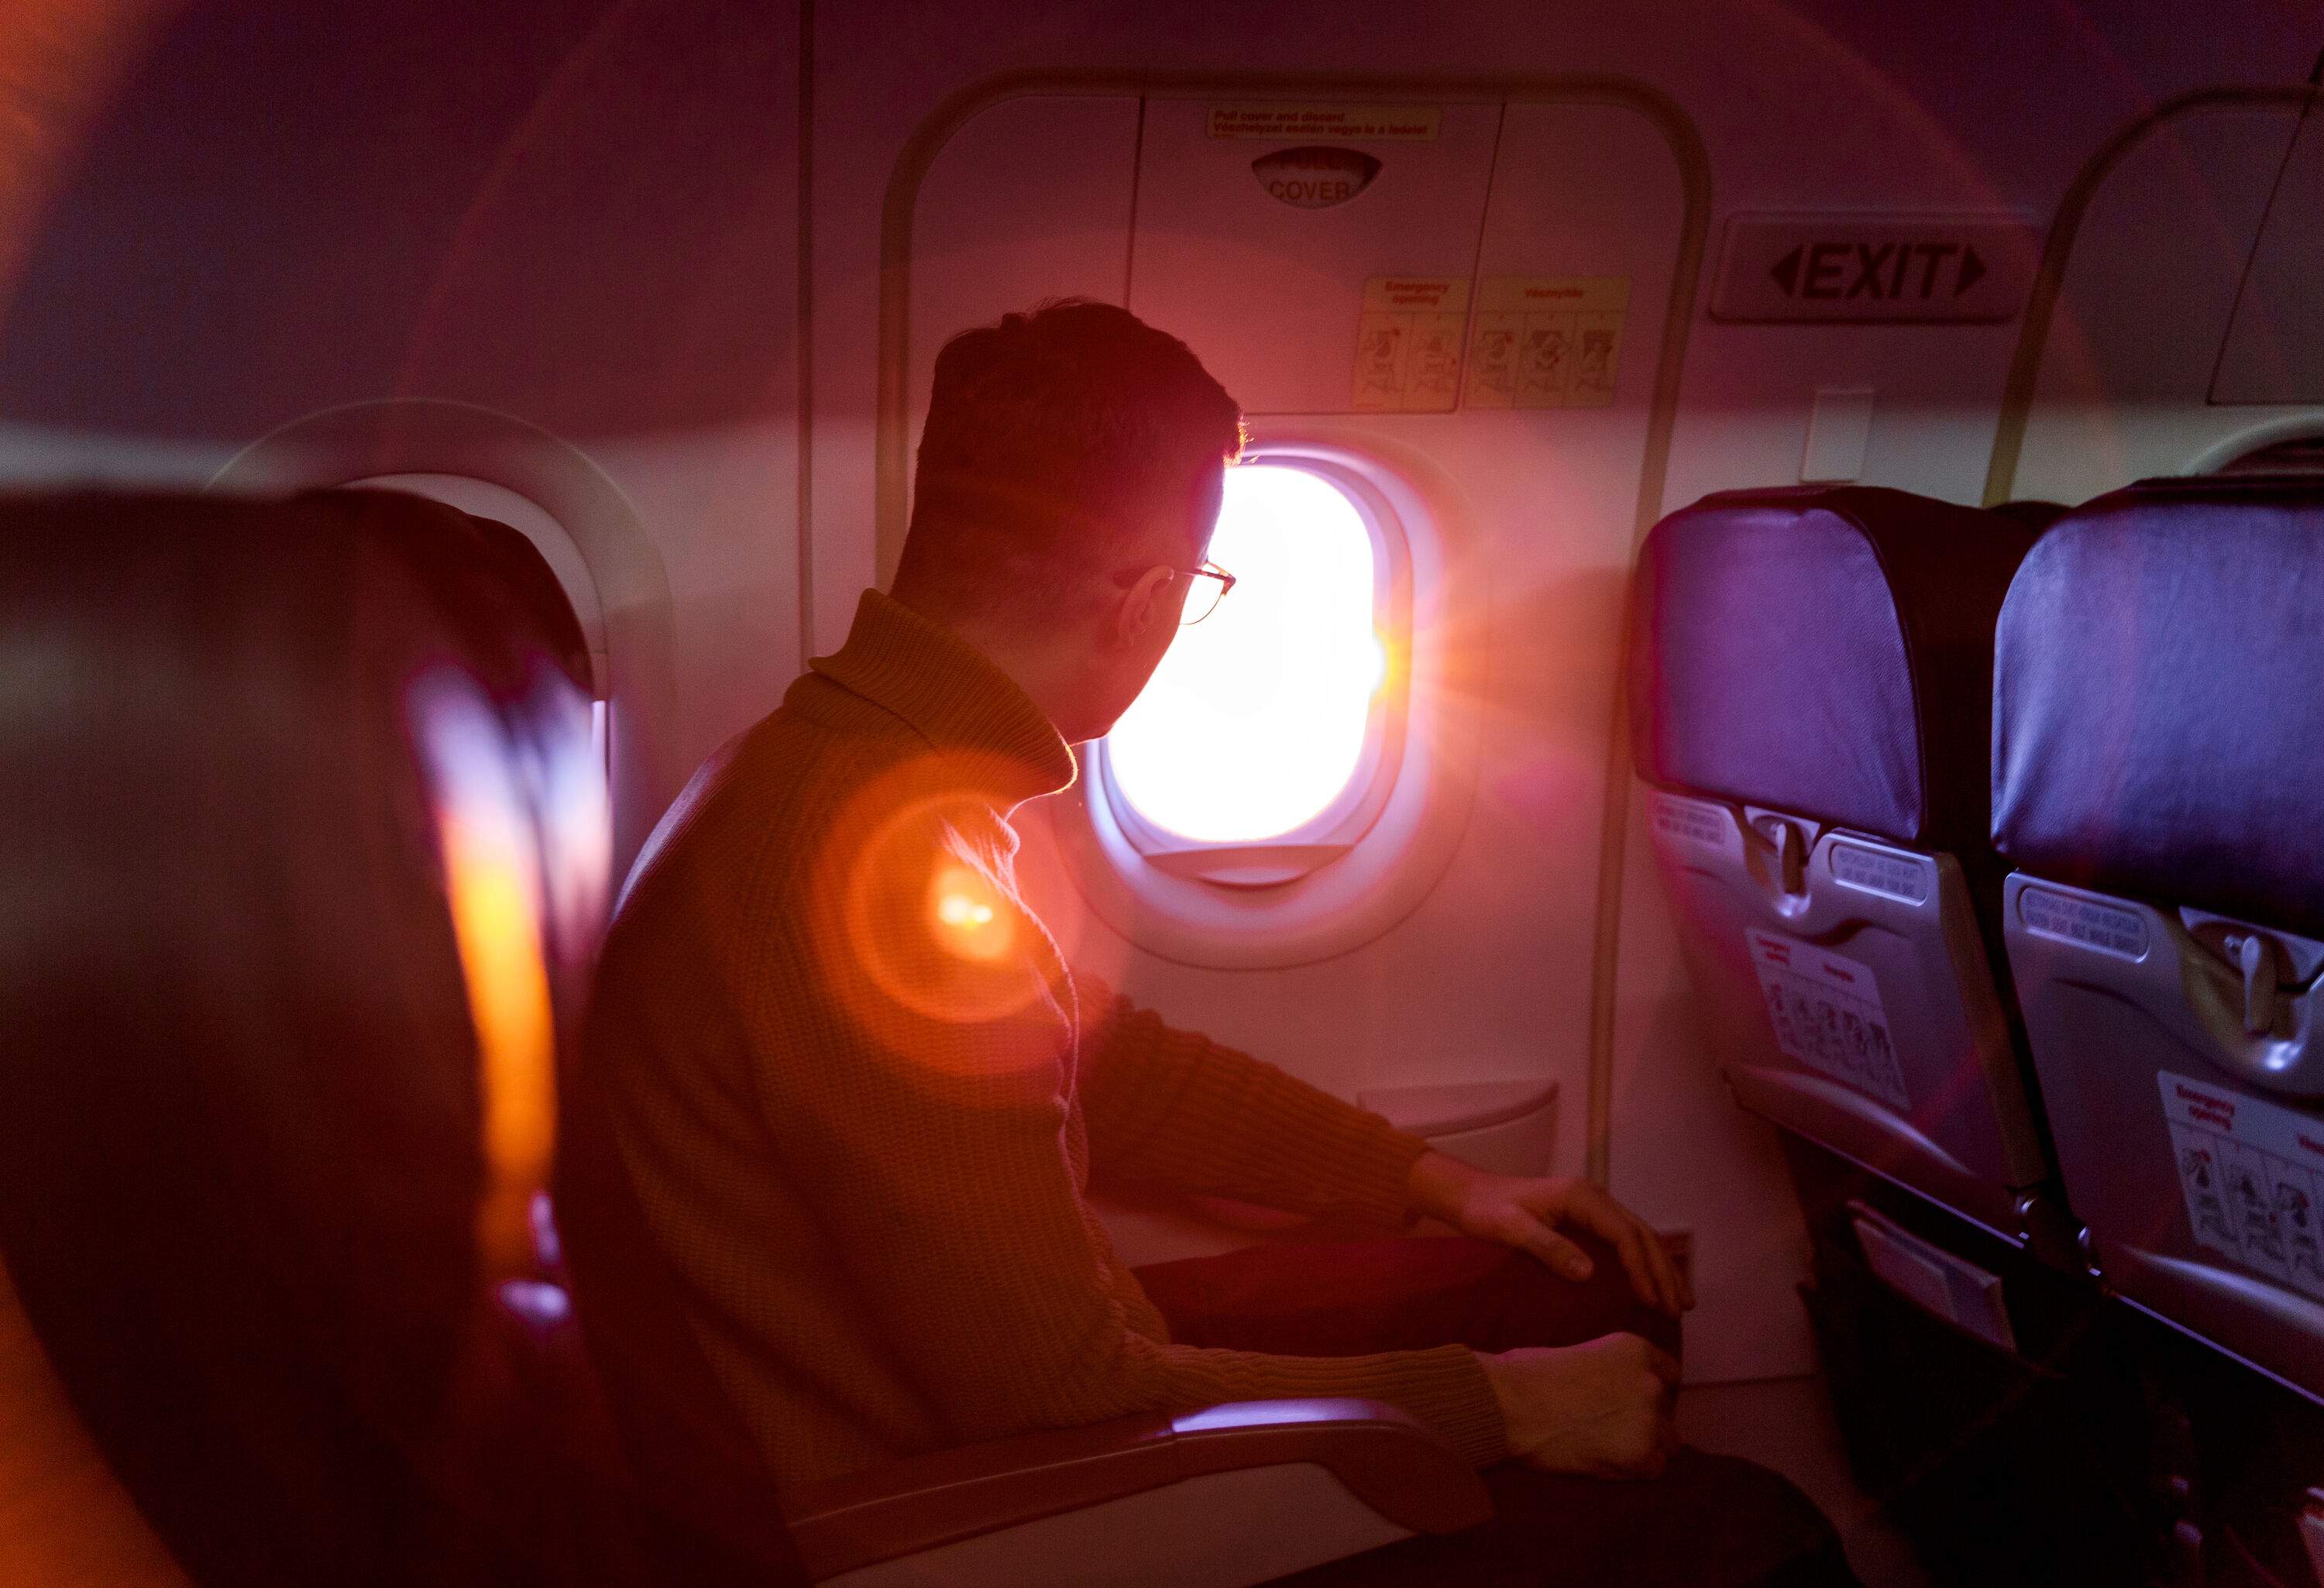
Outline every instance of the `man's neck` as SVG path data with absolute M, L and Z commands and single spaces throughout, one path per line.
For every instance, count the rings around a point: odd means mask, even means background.
M 1027 643 L 1020 627 L 992 622 L 986 614 L 960 611 L 904 586 L 891 592 L 891 598 L 976 649 L 1015 683 L 1069 743 L 1077 742 L 1072 726 L 1080 670 L 1061 662 L 1056 648 Z

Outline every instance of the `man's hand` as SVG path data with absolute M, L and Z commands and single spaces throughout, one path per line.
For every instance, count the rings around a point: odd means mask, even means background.
M 1638 1335 L 1618 1333 L 1572 1347 L 1525 1349 L 1479 1356 L 1503 1414 L 1510 1455 L 1545 1471 L 1611 1478 L 1658 1477 L 1677 1442 L 1670 1408 L 1680 1369 L 1671 1357 Z
M 1408 1183 L 1412 1205 L 1467 1234 L 1527 1251 L 1569 1279 L 1585 1279 L 1593 1269 L 1590 1258 L 1555 1228 L 1563 1223 L 1594 1233 L 1616 1248 L 1639 1300 L 1674 1317 L 1695 1304 L 1692 1291 L 1656 1233 L 1607 1194 L 1582 1178 L 1528 1178 L 1491 1174 L 1433 1150 L 1414 1162 Z

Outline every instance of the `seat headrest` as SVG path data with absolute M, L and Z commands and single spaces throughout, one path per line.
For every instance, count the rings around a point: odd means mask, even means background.
M 1991 626 L 2013 571 L 2038 531 L 2017 520 L 1892 490 L 1851 486 L 1720 493 L 1665 518 L 1650 532 L 1641 554 L 1633 614 L 1630 680 L 1635 757 L 1642 777 L 1660 785 L 1781 809 L 1904 843 L 1949 850 L 1983 846 Z
M 586 882 L 594 869 L 602 918 L 604 828 L 570 792 L 589 755 L 587 699 L 567 677 L 574 647 L 542 615 L 511 535 L 419 498 L 345 492 L 278 502 L 106 495 L 0 499 L 0 1244 L 35 1328 L 81 1417 L 151 1523 L 198 1582 L 392 1582 L 444 1541 L 420 1476 L 453 1415 L 452 1366 L 483 1295 L 483 1209 L 506 1141 L 484 1125 L 507 1092 L 482 1062 L 569 1026 L 593 944 Z
M 332 514 L 403 548 L 447 618 L 482 656 L 522 652 L 545 657 L 585 692 L 595 692 L 586 632 L 549 562 L 523 533 L 503 522 L 462 512 L 413 494 L 369 488 L 306 492 L 291 500 Z
M 2018 866 L 2053 879 L 2189 905 L 2324 937 L 2324 482 L 2218 477 L 2144 483 L 2090 502 L 2058 522 L 2024 561 L 1998 621 L 1992 768 L 1994 845 Z

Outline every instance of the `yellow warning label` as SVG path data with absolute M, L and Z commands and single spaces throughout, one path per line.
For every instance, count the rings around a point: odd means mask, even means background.
M 1465 402 L 1470 408 L 1526 409 L 1606 406 L 1613 402 L 1629 291 L 1628 277 L 1541 277 L 1494 276 L 1479 282 L 1478 310 L 1470 331 Z
M 1367 279 L 1359 327 L 1351 408 L 1364 412 L 1447 412 L 1454 409 L 1460 392 L 1461 352 L 1471 284 L 1466 278 L 1377 276 Z
M 1259 139 L 1310 142 L 1320 140 L 1434 142 L 1438 137 L 1442 109 L 1437 106 L 1349 105 L 1324 103 L 1240 103 L 1211 105 L 1208 115 L 1208 135 L 1214 139 Z

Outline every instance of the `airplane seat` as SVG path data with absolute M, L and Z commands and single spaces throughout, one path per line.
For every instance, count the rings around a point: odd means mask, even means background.
M 578 637 L 540 614 L 546 565 L 512 532 L 412 498 L 339 492 L 275 503 L 90 494 L 0 503 L 0 869 L 11 881 L 0 966 L 0 1245 L 31 1338 L 4 1393 L 79 1426 L 176 1567 L 199 1583 L 616 1583 L 647 1576 L 618 1475 L 576 1457 L 576 1418 L 529 1360 L 530 1333 L 487 1281 L 521 1269 L 528 1204 L 553 1122 L 553 1046 L 573 1025 L 600 919 L 607 845 L 602 795 L 592 804 L 587 701 L 571 674 Z
M 2091 1265 L 2132 1304 L 2324 1401 L 2324 497 L 2314 482 L 2252 476 L 2147 482 L 2097 499 L 2061 520 L 2024 561 L 1998 620 L 1992 772 L 1994 844 L 2015 867 L 2006 887 L 2006 937 L 2064 1181 Z
M 2135 1582 L 2147 1535 L 2145 1434 L 2126 1362 L 2074 1259 L 2016 1033 L 1999 931 L 2001 872 L 1986 834 L 1992 622 L 2045 513 L 1996 514 L 1883 489 L 1808 487 L 1717 494 L 1662 521 L 1642 549 L 1632 629 L 1633 725 L 1654 849 L 1708 1039 L 1739 1103 L 1774 1122 L 1809 1231 L 1813 1265 L 1802 1292 L 1853 1476 L 1904 1530 L 1933 1578 L 1992 1585 Z
M 1998 870 L 1985 838 L 1991 620 L 2037 528 L 2019 520 L 1884 489 L 1814 486 L 1718 494 L 1662 520 L 1645 542 L 1637 575 L 1631 673 L 1636 762 L 1646 782 L 1649 833 L 1714 1049 L 1742 1105 L 2015 1243 L 2036 1233 L 2049 1168 L 2011 1032 L 2005 984 L 1997 983 Z

